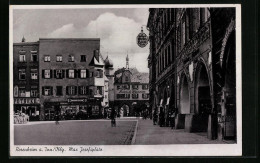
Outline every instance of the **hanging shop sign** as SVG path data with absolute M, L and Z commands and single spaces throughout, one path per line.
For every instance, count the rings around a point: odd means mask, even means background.
M 137 39 L 137 45 L 142 48 L 144 48 L 148 43 L 148 36 L 143 32 L 143 28 L 141 26 L 141 33 L 138 34 Z

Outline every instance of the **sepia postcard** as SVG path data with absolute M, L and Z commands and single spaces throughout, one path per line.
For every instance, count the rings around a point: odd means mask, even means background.
M 241 5 L 237 4 L 213 5 L 197 4 L 173 5 L 162 5 L 10 5 L 10 40 L 9 44 L 10 90 L 10 156 L 103 156 L 242 156 L 242 130 L 241 35 Z

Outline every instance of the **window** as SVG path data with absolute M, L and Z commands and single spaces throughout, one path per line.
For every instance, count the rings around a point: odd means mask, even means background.
M 79 61 L 83 62 L 86 62 L 86 55 L 81 55 L 81 60 Z
M 45 55 L 44 58 L 44 62 L 50 62 L 50 56 L 49 55 Z
M 119 84 L 117 87 L 118 90 L 121 88 Z
M 25 54 L 20 54 L 19 57 L 19 62 L 26 62 L 26 58 Z
M 86 70 L 80 70 L 80 77 L 82 78 L 86 78 Z
M 26 97 L 26 92 L 25 87 L 20 87 L 19 90 L 19 97 Z
M 128 82 L 129 80 L 128 76 L 125 76 L 125 81 Z
M 50 78 L 51 78 L 51 70 L 43 70 L 43 74 L 44 76 L 43 77 L 47 79 Z
M 102 95 L 103 93 L 103 89 L 102 88 L 104 87 L 100 86 L 97 86 L 96 94 L 98 95 Z
M 75 86 L 67 86 L 66 89 L 66 94 L 69 95 L 76 95 L 77 93 L 77 87 Z
M 38 61 L 38 57 L 37 53 L 32 53 L 31 56 L 31 61 L 33 62 L 37 62 Z
M 53 88 L 50 86 L 45 86 L 43 87 L 42 88 L 42 95 L 49 96 L 53 94 Z
M 57 63 L 58 62 L 62 62 L 62 56 L 61 55 L 57 55 L 56 58 Z
M 147 90 L 148 89 L 148 85 L 146 84 L 144 85 L 142 85 L 142 89 Z
M 148 99 L 149 98 L 149 94 L 142 94 L 142 98 L 144 99 Z
M 138 89 L 138 85 L 132 85 L 133 90 L 134 89 Z
M 90 78 L 93 77 L 93 72 L 89 72 L 89 76 Z
M 53 70 L 56 71 L 55 76 L 56 74 L 56 79 L 62 79 L 63 78 L 65 73 L 64 70 Z
M 138 99 L 138 94 L 132 94 L 132 98 L 134 99 Z
M 130 89 L 130 87 L 127 83 L 126 85 L 123 85 L 123 89 Z
M 19 69 L 19 80 L 26 80 L 26 74 L 25 69 Z
M 31 97 L 38 97 L 38 90 L 31 90 Z
M 74 78 L 74 70 L 69 70 L 69 78 Z
M 117 94 L 117 99 L 129 99 L 130 98 L 130 94 Z
M 31 69 L 31 79 L 36 80 L 38 79 L 38 74 L 37 69 Z
M 182 44 L 183 46 L 186 42 L 186 27 L 185 16 L 184 14 L 182 21 Z
M 69 55 L 69 57 L 68 61 L 70 62 L 74 62 L 74 55 Z
M 56 86 L 56 95 L 58 96 L 62 96 L 63 94 L 62 86 Z
M 79 86 L 79 94 L 82 95 L 87 95 L 88 93 L 88 87 L 86 86 Z
M 103 78 L 103 70 L 99 69 L 98 68 L 95 72 L 95 77 L 99 78 Z

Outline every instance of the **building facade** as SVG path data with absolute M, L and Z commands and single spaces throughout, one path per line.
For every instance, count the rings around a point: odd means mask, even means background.
M 13 103 L 14 101 L 14 113 L 22 112 L 28 115 L 30 120 L 39 120 L 40 114 L 40 110 L 39 87 L 39 61 L 38 63 L 39 55 L 39 42 L 25 42 L 24 37 L 21 43 L 15 43 L 13 46 L 13 87 L 14 93 L 13 91 L 14 98 Z
M 152 99 L 151 103 L 154 110 L 160 112 L 161 110 L 165 112 L 166 125 L 170 109 L 176 111 L 175 124 L 176 129 L 184 129 L 188 132 L 206 132 L 209 139 L 236 138 L 236 122 L 235 99 L 236 95 L 235 88 L 235 39 L 234 35 L 235 31 L 235 10 L 231 8 L 214 9 L 214 8 L 168 8 L 166 9 L 149 9 L 150 13 L 147 25 L 150 33 L 150 54 L 148 58 L 148 63 L 151 75 L 150 80 L 150 86 Z
M 126 60 L 126 68 L 122 68 L 115 71 L 114 76 L 115 79 L 114 84 L 114 106 L 120 115 L 121 116 L 133 116 L 140 115 L 142 111 L 147 110 L 148 112 L 149 108 L 149 74 L 147 73 L 140 72 L 135 68 L 129 68 L 129 59 L 127 55 Z
M 80 111 L 86 113 L 88 117 L 102 117 L 104 110 L 104 108 L 109 106 L 109 92 L 112 87 L 108 85 L 114 80 L 109 73 L 107 78 L 104 72 L 108 72 L 112 69 L 113 71 L 113 65 L 105 66 L 104 60 L 100 52 L 100 39 L 89 38 L 83 39 L 74 38 L 58 39 L 53 38 L 51 39 L 45 38 L 40 40 L 37 42 L 25 42 L 25 38 L 22 43 L 14 43 L 13 47 L 14 63 L 14 70 L 13 74 L 14 78 L 14 112 L 21 111 L 30 116 L 31 119 L 42 120 L 53 120 L 56 113 L 60 114 L 62 118 L 69 119 L 76 119 L 76 114 Z

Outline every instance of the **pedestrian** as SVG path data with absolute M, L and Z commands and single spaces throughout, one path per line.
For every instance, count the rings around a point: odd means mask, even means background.
M 59 116 L 56 112 L 55 117 L 55 124 L 58 125 L 59 125 Z
M 175 125 L 175 110 L 174 108 L 171 112 L 170 117 L 170 124 L 172 130 Z
M 158 116 L 156 111 L 154 111 L 153 116 L 153 124 L 156 125 L 158 120 Z
M 111 117 L 110 115 L 111 119 L 111 127 L 116 127 L 116 119 L 115 121 L 116 116 L 116 112 L 114 108 L 113 108 L 111 112 Z
M 160 127 L 163 127 L 165 122 L 165 120 L 164 115 L 165 117 L 164 112 L 162 107 L 160 108 L 159 119 Z

